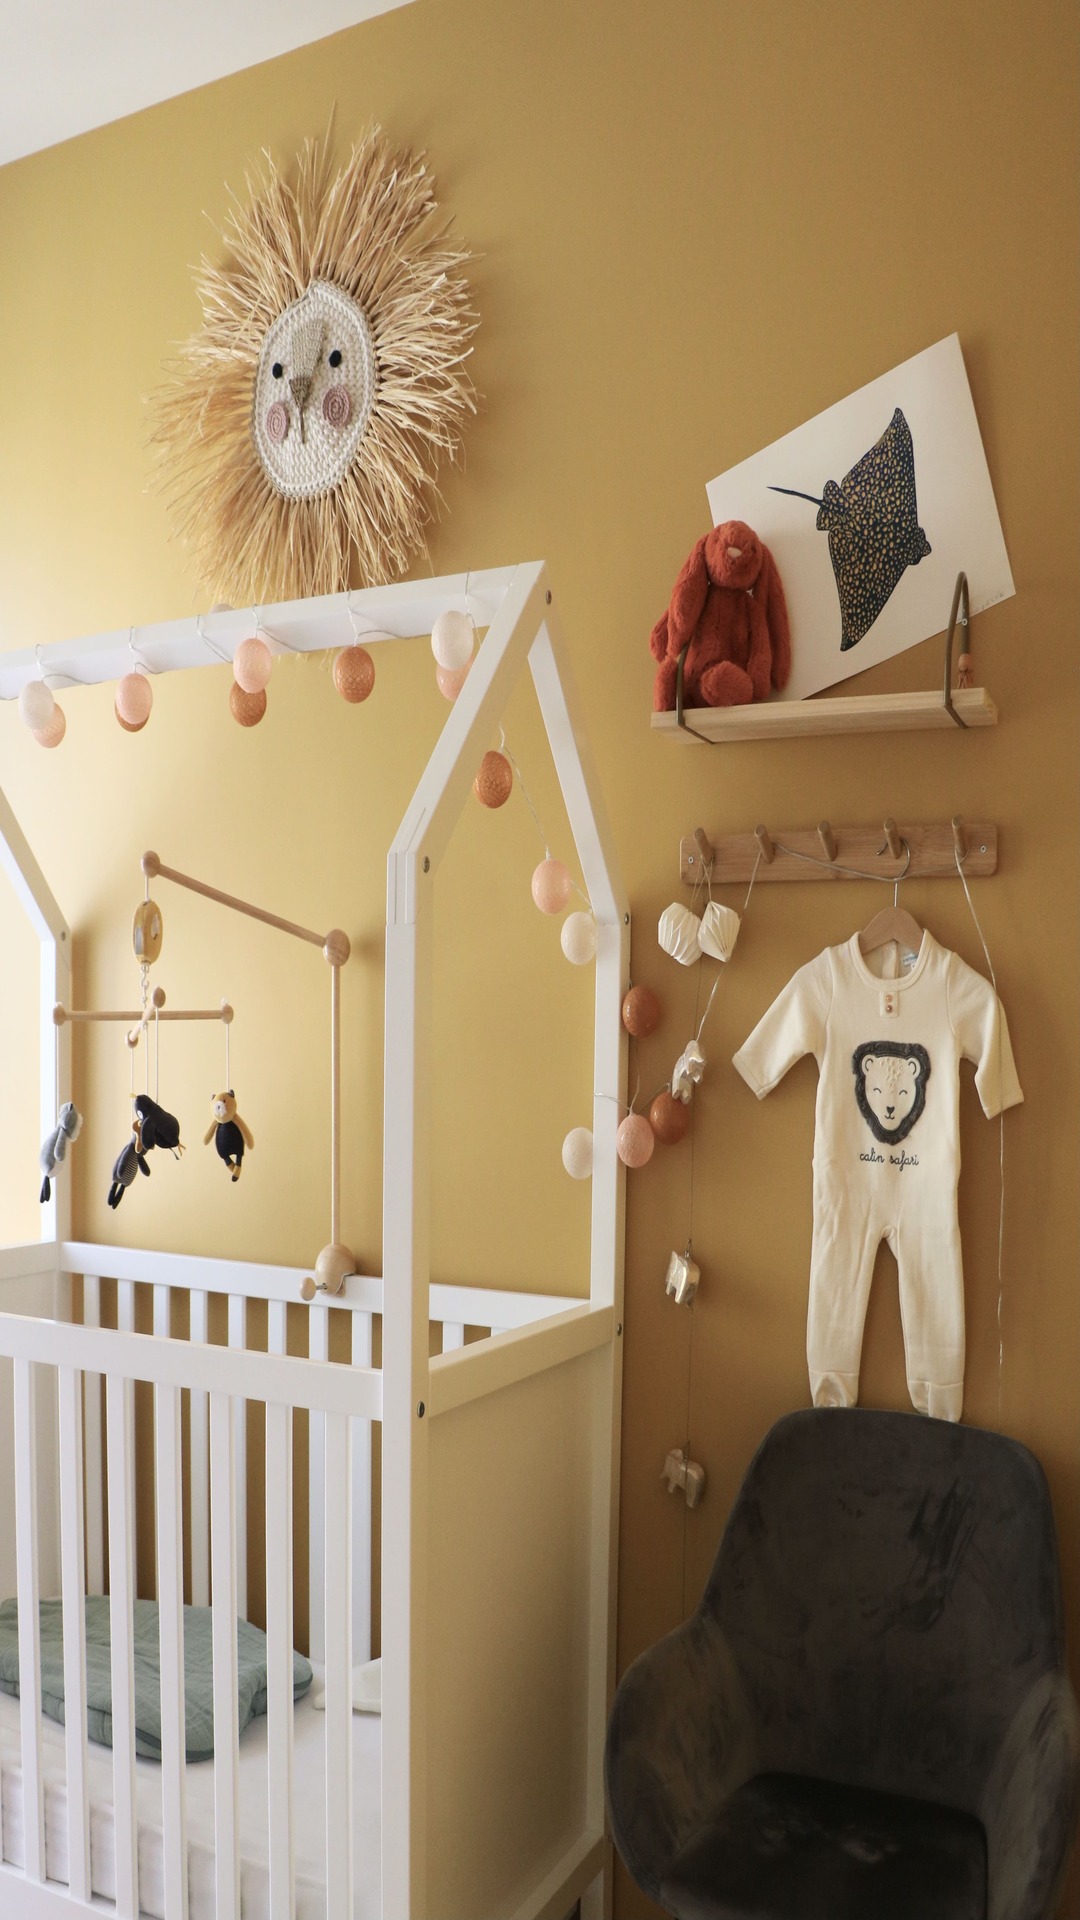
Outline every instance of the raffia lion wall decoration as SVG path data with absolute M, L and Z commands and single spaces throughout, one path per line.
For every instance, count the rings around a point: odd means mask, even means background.
M 197 282 L 204 323 L 187 342 L 154 402 L 154 440 L 176 529 L 190 546 L 204 588 L 239 605 L 345 590 L 354 562 L 364 585 L 402 574 L 423 542 L 439 460 L 458 456 L 462 421 L 476 406 L 465 364 L 477 322 L 462 269 L 471 257 L 432 220 L 438 208 L 425 158 L 393 147 L 380 128 L 373 128 L 332 175 L 327 142 L 305 142 L 292 185 L 267 153 L 263 175 L 248 178 L 248 204 L 235 200 L 222 234 L 229 255 L 221 266 L 203 259 Z

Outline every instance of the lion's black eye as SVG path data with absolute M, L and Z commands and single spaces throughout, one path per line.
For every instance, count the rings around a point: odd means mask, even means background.
M 337 368 L 342 363 L 342 354 L 340 350 L 335 349 L 330 352 L 328 359 L 329 365 L 333 368 Z
M 271 368 L 273 379 L 280 379 L 283 375 L 283 365 L 279 362 L 275 362 Z

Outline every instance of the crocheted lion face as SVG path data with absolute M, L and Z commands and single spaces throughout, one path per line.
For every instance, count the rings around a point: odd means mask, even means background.
M 865 1042 L 856 1049 L 852 1059 L 856 1099 L 861 1113 L 875 1138 L 881 1142 L 900 1142 L 910 1134 L 924 1110 L 931 1065 L 927 1050 L 919 1044 L 890 1041 Z

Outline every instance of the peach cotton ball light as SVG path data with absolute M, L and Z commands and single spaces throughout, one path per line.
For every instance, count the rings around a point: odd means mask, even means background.
M 27 681 L 20 691 L 18 701 L 20 716 L 24 724 L 32 731 L 36 733 L 44 729 L 52 718 L 55 703 L 51 691 L 42 679 Z
M 592 913 L 582 911 L 568 915 L 562 926 L 560 940 L 564 955 L 573 965 L 580 966 L 586 965 L 595 957 L 597 946 L 597 927 Z
M 124 675 L 118 682 L 115 699 L 116 716 L 126 730 L 136 731 L 146 724 L 152 707 L 153 693 L 149 681 L 143 674 L 133 671 Z
M 334 661 L 333 676 L 335 687 L 342 699 L 351 704 L 357 704 L 367 699 L 374 685 L 375 669 L 371 654 L 360 645 L 351 645 L 339 651 Z
M 54 702 L 51 714 L 44 727 L 34 730 L 34 737 L 40 745 L 46 748 L 54 748 L 63 740 L 66 730 L 66 719 L 62 708 Z
M 475 627 L 470 616 L 452 609 L 448 609 L 437 617 L 432 630 L 431 639 L 432 652 L 438 666 L 454 672 L 467 667 L 472 658 L 475 644 Z
M 533 900 L 540 911 L 550 915 L 562 912 L 569 900 L 571 889 L 571 877 L 565 865 L 557 859 L 548 857 L 534 869 L 531 885 Z
M 592 1175 L 594 1145 L 592 1131 L 583 1127 L 573 1128 L 566 1136 L 562 1146 L 562 1159 L 565 1170 L 575 1180 L 587 1179 Z
M 616 1147 L 619 1158 L 628 1168 L 635 1169 L 645 1165 L 651 1157 L 655 1146 L 655 1136 L 647 1118 L 642 1114 L 631 1113 L 620 1124 L 616 1137 Z
M 454 701 L 460 693 L 471 668 L 472 660 L 460 669 L 451 669 L 437 664 L 436 671 L 436 682 L 440 692 L 449 701 Z
M 509 762 L 503 754 L 496 750 L 491 750 L 485 754 L 474 782 L 474 791 L 481 804 L 488 808 L 499 808 L 508 800 L 513 786 L 513 773 Z
M 256 693 L 266 688 L 272 673 L 273 657 L 265 642 L 257 636 L 252 636 L 240 643 L 234 656 L 233 665 L 235 682 L 247 693 Z

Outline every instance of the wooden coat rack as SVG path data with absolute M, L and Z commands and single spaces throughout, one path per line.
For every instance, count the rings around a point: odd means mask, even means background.
M 997 826 L 991 823 L 967 824 L 959 814 L 947 822 L 900 825 L 890 816 L 880 825 L 832 826 L 824 819 L 815 827 L 771 832 L 761 823 L 751 832 L 709 838 L 701 827 L 680 841 L 680 878 L 689 885 L 748 883 L 756 871 L 757 882 L 834 881 L 870 878 L 890 880 L 956 876 L 958 858 L 966 877 L 987 877 L 997 869 Z

